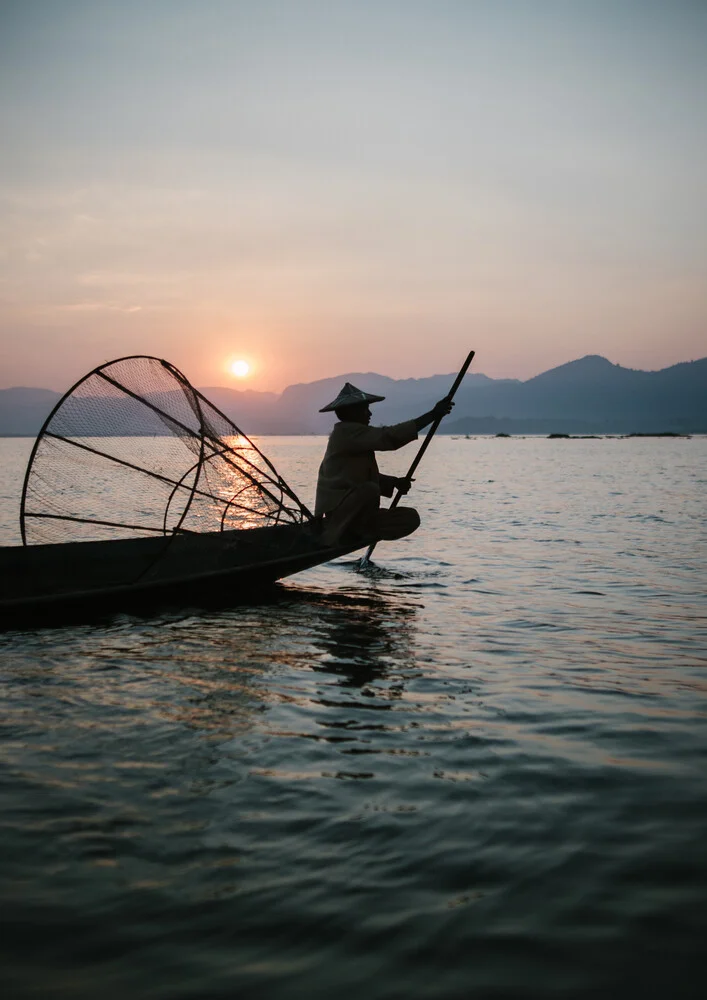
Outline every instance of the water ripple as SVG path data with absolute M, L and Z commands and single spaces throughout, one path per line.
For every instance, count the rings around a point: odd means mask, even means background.
M 0 950 L 10 996 L 187 1000 L 236 996 L 378 998 L 701 996 L 707 923 L 707 640 L 704 501 L 693 466 L 704 459 L 704 438 L 681 443 L 694 459 L 677 461 L 673 441 L 623 443 L 619 466 L 613 441 L 565 441 L 561 454 L 547 441 L 441 440 L 418 491 L 425 529 L 395 546 L 381 543 L 374 568 L 361 574 L 354 559 L 342 560 L 282 584 L 263 605 L 197 607 L 0 637 L 2 902 L 8 921 Z M 316 456 L 310 441 L 282 440 L 276 464 L 312 475 Z M 658 453 L 665 475 L 650 475 Z

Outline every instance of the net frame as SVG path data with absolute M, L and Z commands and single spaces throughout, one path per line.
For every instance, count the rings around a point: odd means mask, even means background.
M 174 537 L 178 534 L 311 521 L 314 517 L 260 449 L 230 418 L 195 388 L 178 368 L 166 360 L 147 355 L 128 355 L 97 366 L 72 385 L 51 410 L 38 433 L 27 464 L 20 502 L 20 527 L 23 546 L 46 541 L 45 537 L 32 540 L 31 526 L 40 521 L 100 527 L 106 533 L 109 529 L 122 530 L 126 534 L 110 537 L 131 537 L 131 533 Z M 55 506 L 50 483 L 46 483 L 42 448 L 57 443 L 69 447 L 69 455 L 96 456 L 136 475 L 150 477 L 163 488 L 172 487 L 163 509 L 161 525 L 95 517 L 82 517 L 74 511 L 31 510 L 31 500 L 44 498 L 46 506 Z M 91 435 L 55 433 L 61 427 L 62 415 L 70 425 L 72 418 L 63 412 L 97 399 L 89 395 L 82 398 L 79 391 L 99 379 L 117 393 L 112 402 L 128 400 L 141 407 L 186 448 L 196 460 L 172 475 L 151 469 L 87 442 Z M 139 379 L 142 364 L 148 374 L 169 378 L 159 393 L 174 394 L 178 387 L 187 416 L 183 420 L 121 381 L 121 367 L 126 367 L 130 377 Z M 184 524 L 197 503 L 210 510 L 205 527 Z M 143 432 L 132 430 L 123 436 L 105 430 L 97 432 L 100 439 L 139 438 Z M 170 526 L 170 515 L 178 497 L 185 502 L 176 513 L 176 520 Z M 224 485 L 238 484 L 230 497 L 224 494 Z M 75 536 L 58 540 L 75 542 Z M 220 517 L 215 525 L 214 516 L 220 509 Z M 235 439 L 235 446 L 228 443 L 227 437 Z M 155 435 L 167 437 L 161 429 Z

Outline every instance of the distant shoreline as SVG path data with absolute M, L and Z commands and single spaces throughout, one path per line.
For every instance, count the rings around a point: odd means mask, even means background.
M 526 381 L 494 379 L 478 373 L 468 373 L 455 398 L 455 410 L 439 429 L 439 434 L 492 436 L 499 433 L 536 436 L 555 434 L 590 436 L 675 433 L 680 434 L 707 434 L 707 357 L 651 372 L 623 368 L 598 355 L 589 355 L 544 372 Z M 198 390 L 229 420 L 253 437 L 327 435 L 332 425 L 331 416 L 320 412 L 322 405 L 337 394 L 345 380 L 383 397 L 374 410 L 374 423 L 384 425 L 396 424 L 428 410 L 449 391 L 452 375 L 436 375 L 418 379 L 397 380 L 368 371 L 288 386 L 280 395 L 215 386 Z M 52 410 L 61 403 L 61 394 L 45 389 L 16 387 L 0 390 L 0 436 L 28 437 L 38 433 Z M 113 436 L 117 428 L 140 431 L 156 425 L 139 421 L 128 398 L 106 397 L 98 394 L 99 407 L 90 394 L 73 397 L 70 428 L 80 431 L 91 428 L 96 436 Z
M 707 436 L 707 430 L 678 432 L 674 431 L 638 432 L 608 432 L 596 434 L 583 434 L 559 432 L 535 432 L 531 431 L 505 432 L 482 431 L 466 433 L 439 430 L 439 436 L 460 440 L 478 438 L 514 438 L 523 439 L 527 438 L 561 440 L 590 440 L 647 438 L 672 439 L 687 439 Z M 298 437 L 327 438 L 327 432 L 317 433 L 284 432 L 252 433 L 247 436 L 254 438 Z M 81 435 L 76 437 L 113 438 L 129 437 L 142 438 L 163 437 L 168 440 L 173 435 L 167 434 L 158 435 L 152 434 L 137 435 L 105 434 Z M 0 439 L 17 439 L 36 440 L 37 434 L 11 433 L 0 433 Z

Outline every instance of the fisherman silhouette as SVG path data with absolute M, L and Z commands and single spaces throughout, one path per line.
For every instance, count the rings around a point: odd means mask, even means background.
M 380 509 L 380 495 L 391 497 L 396 489 L 405 494 L 409 491 L 411 479 L 380 474 L 375 456 L 375 451 L 394 451 L 416 439 L 419 430 L 450 412 L 454 404 L 447 398 L 438 401 L 432 410 L 420 416 L 398 424 L 379 427 L 369 427 L 372 415 L 369 404 L 382 401 L 385 397 L 365 392 L 347 382 L 335 400 L 321 408 L 319 412 L 334 412 L 339 420 L 333 427 L 319 471 L 314 516 L 323 517 L 324 527 L 322 541 L 328 545 L 367 543 L 380 539 L 395 540 L 411 534 L 420 524 L 419 513 L 413 508 Z

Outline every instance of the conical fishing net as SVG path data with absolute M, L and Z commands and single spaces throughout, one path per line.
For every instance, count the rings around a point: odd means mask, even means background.
M 212 405 L 175 367 L 160 359 L 136 355 L 107 363 L 87 375 L 62 398 L 38 436 L 27 470 L 21 505 L 21 527 L 24 544 L 96 540 L 186 532 L 208 532 L 302 522 L 312 517 L 264 455 L 231 420 Z

